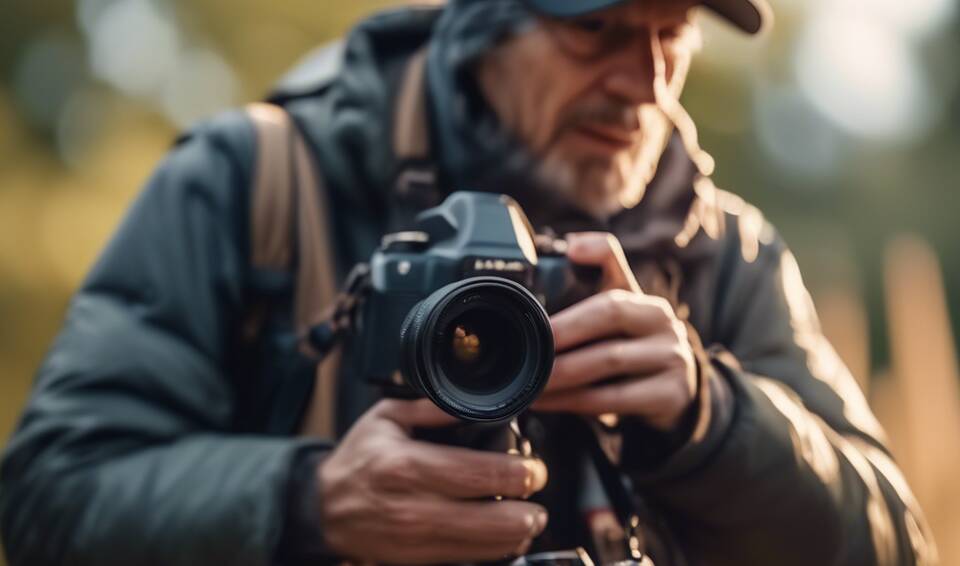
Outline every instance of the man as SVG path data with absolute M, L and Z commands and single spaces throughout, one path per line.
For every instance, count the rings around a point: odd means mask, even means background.
M 367 260 L 381 234 L 404 227 L 416 211 L 437 203 L 451 190 L 466 188 L 509 193 L 520 202 L 537 228 L 568 235 L 570 260 L 603 268 L 603 285 L 597 294 L 552 317 L 558 357 L 546 391 L 535 407 L 531 437 L 542 460 L 436 445 L 412 439 L 412 429 L 450 423 L 429 401 L 380 401 L 343 366 L 337 402 L 340 442 L 292 437 L 305 408 L 284 392 L 307 391 L 313 368 L 293 348 L 288 310 L 276 307 L 255 350 L 237 348 L 241 320 L 252 298 L 266 296 L 289 309 L 290 281 L 265 278 L 250 270 L 248 203 L 256 139 L 248 119 L 236 112 L 194 128 L 164 161 L 71 305 L 64 329 L 39 373 L 36 390 L 5 455 L 2 471 L 2 529 L 11 564 L 252 564 L 350 561 L 418 564 L 496 560 L 536 549 L 601 548 L 586 509 L 597 478 L 584 457 L 583 440 L 564 436 L 570 419 L 605 417 L 596 432 L 646 508 L 640 539 L 658 564 L 932 564 L 937 555 L 921 512 L 884 446 L 883 434 L 851 377 L 823 337 L 791 253 L 756 209 L 710 185 L 711 158 L 699 149 L 691 122 L 676 101 L 698 42 L 694 0 L 455 0 L 446 7 L 400 10 L 373 17 L 352 31 L 343 49 L 326 50 L 288 78 L 273 98 L 290 112 L 309 142 L 328 189 L 340 277 L 356 262 Z M 770 14 L 759 0 L 710 0 L 703 3 L 747 32 L 757 32 Z

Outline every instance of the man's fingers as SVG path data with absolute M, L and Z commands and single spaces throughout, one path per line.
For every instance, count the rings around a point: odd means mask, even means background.
M 611 290 L 588 298 L 554 315 L 551 319 L 556 351 L 563 351 L 581 344 L 592 342 L 601 338 L 620 335 L 629 336 L 643 336 L 671 326 L 673 319 L 672 308 L 666 300 L 660 297 L 643 295 L 621 290 Z
M 451 498 L 465 499 L 501 496 L 512 498 L 525 498 L 542 489 L 547 481 L 547 470 L 543 461 L 507 454 L 481 451 L 414 441 L 395 455 L 381 459 L 377 472 L 382 476 L 381 480 L 393 490 L 432 493 Z
M 641 292 L 640 287 L 635 278 L 619 242 L 612 234 L 601 232 L 580 232 L 567 235 L 568 249 L 567 253 L 570 260 L 579 264 L 599 266 L 603 271 L 603 289 L 622 289 L 634 292 Z
M 517 500 L 493 500 L 497 494 L 513 498 L 526 497 L 546 485 L 546 467 L 541 461 L 500 453 L 478 451 L 423 442 L 409 438 L 415 427 L 436 426 L 456 422 L 427 401 L 385 400 L 368 410 L 317 470 L 326 539 L 333 552 L 365 562 L 402 563 L 458 563 L 496 560 L 522 552 L 546 525 L 546 511 L 539 505 Z
M 671 370 L 648 378 L 631 380 L 627 382 L 548 393 L 541 396 L 533 406 L 534 410 L 546 412 L 568 412 L 578 414 L 596 416 L 609 413 L 638 415 L 643 417 L 653 424 L 666 427 L 672 423 L 663 422 L 663 418 L 673 418 L 677 413 L 677 408 L 688 405 L 691 394 L 684 378 L 677 370 Z
M 502 542 L 506 545 L 500 555 L 514 551 L 521 543 L 538 535 L 544 530 L 547 522 L 547 511 L 540 505 L 528 502 L 507 500 L 499 501 L 464 502 L 449 502 L 437 500 L 435 510 L 441 514 L 437 515 L 439 527 L 447 533 L 442 537 L 465 542 L 474 541 L 488 544 Z
M 670 365 L 674 359 L 680 359 L 677 350 L 676 340 L 667 335 L 646 338 L 607 340 L 586 346 L 558 355 L 554 363 L 553 370 L 546 388 L 546 392 L 566 390 L 579 387 L 616 376 L 657 373 Z
M 457 418 L 446 413 L 428 399 L 407 400 L 395 399 L 383 399 L 371 408 L 372 413 L 394 422 L 410 433 L 416 427 L 437 427 L 446 426 L 460 422 Z
M 532 503 L 513 501 L 459 502 L 440 499 L 421 499 L 397 502 L 395 506 L 403 511 L 399 521 L 411 523 L 409 536 L 396 539 L 396 557 L 387 561 L 398 563 L 424 563 L 490 561 L 524 552 L 531 540 L 542 532 L 548 522 L 545 508 Z

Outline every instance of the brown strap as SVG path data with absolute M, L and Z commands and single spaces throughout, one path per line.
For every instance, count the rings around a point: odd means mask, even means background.
M 258 269 L 290 270 L 291 246 L 289 229 L 294 198 L 294 190 L 289 163 L 290 141 L 291 137 L 286 114 L 280 107 L 263 103 L 256 103 L 248 106 L 247 111 L 257 130 L 257 154 L 254 169 L 254 181 L 251 211 L 251 252 L 253 265 Z
M 427 49 L 422 49 L 411 57 L 404 72 L 395 104 L 394 114 L 393 149 L 398 161 L 410 159 L 423 159 L 429 155 L 429 145 L 427 129 L 427 116 L 425 84 Z
M 325 318 L 325 309 L 336 300 L 337 290 L 334 275 L 334 258 L 331 240 L 329 216 L 323 183 L 316 171 L 308 148 L 300 135 L 295 133 L 293 152 L 294 169 L 297 187 L 297 244 L 299 249 L 296 288 L 295 315 L 298 336 L 305 337 L 311 326 L 320 322 Z M 301 340 L 302 348 L 309 348 L 309 341 Z
M 257 131 L 257 159 L 255 167 L 251 214 L 251 249 L 252 263 L 256 268 L 289 271 L 293 269 L 291 262 L 293 254 L 297 254 L 294 308 L 294 322 L 301 349 L 307 355 L 316 355 L 306 338 L 309 327 L 324 319 L 324 309 L 335 301 L 336 293 L 334 258 L 325 186 L 303 138 L 286 112 L 280 107 L 264 103 L 255 103 L 246 107 Z M 302 434 L 333 437 L 335 385 L 340 355 L 337 349 L 326 354 L 318 365 L 313 396 L 302 426 Z

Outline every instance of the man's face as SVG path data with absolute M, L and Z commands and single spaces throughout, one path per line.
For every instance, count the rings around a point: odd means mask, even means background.
M 646 0 L 628 3 L 570 20 L 536 19 L 530 29 L 513 36 L 481 59 L 476 70 L 481 88 L 505 128 L 525 144 L 540 161 L 539 174 L 553 187 L 570 194 L 581 207 L 597 216 L 607 216 L 626 206 L 636 204 L 653 174 L 672 127 L 657 105 L 658 97 L 679 97 L 692 54 L 699 44 L 699 32 L 690 22 L 694 0 Z

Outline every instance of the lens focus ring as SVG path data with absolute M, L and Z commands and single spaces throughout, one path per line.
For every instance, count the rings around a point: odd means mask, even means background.
M 450 284 L 434 292 L 412 309 L 403 325 L 401 333 L 401 368 L 407 382 L 447 412 L 464 420 L 488 422 L 511 418 L 529 406 L 541 392 L 551 372 L 554 354 L 552 332 L 546 312 L 530 292 L 515 282 L 499 277 L 475 277 Z

